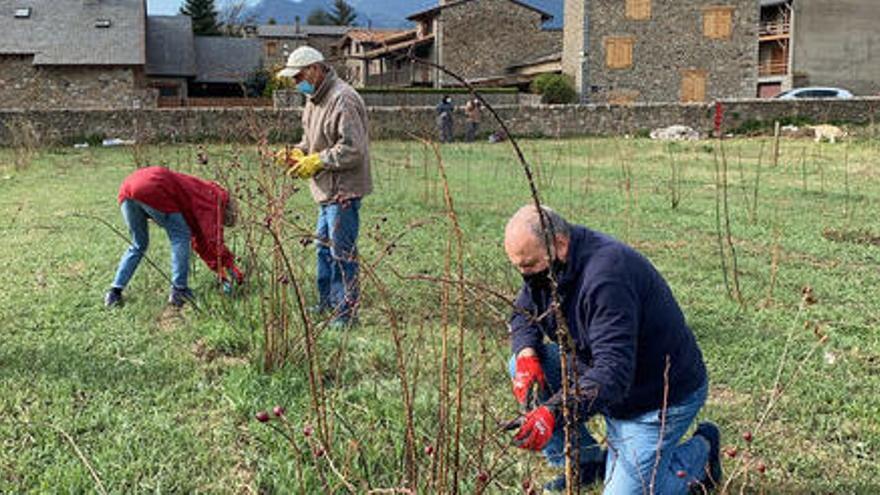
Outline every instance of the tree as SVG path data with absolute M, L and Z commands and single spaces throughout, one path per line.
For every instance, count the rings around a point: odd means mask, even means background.
M 180 9 L 180 14 L 191 16 L 194 35 L 220 35 L 220 24 L 218 21 L 218 13 L 213 0 L 186 0 L 185 4 Z
M 270 17 L 267 21 L 267 25 L 277 25 L 277 21 L 274 17 Z
M 357 15 L 355 9 L 344 0 L 334 0 L 333 12 L 329 14 L 332 24 L 340 26 L 350 26 L 354 25 Z
M 310 13 L 307 19 L 307 25 L 331 25 L 334 23 L 331 19 L 329 14 L 323 9 L 317 8 Z

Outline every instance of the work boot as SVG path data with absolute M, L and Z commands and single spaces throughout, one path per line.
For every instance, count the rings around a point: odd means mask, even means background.
M 168 300 L 169 304 L 178 308 L 182 307 L 187 301 L 194 300 L 194 296 L 192 292 L 189 288 L 182 288 L 172 287 Z
M 121 288 L 113 287 L 105 293 L 104 301 L 105 307 L 111 308 L 114 307 L 120 307 L 123 305 L 122 290 Z
M 605 469 L 605 459 L 600 462 L 589 462 L 581 464 L 578 471 L 580 482 L 580 486 L 584 488 L 596 482 L 604 477 Z M 544 490 L 552 492 L 562 492 L 566 490 L 566 478 L 564 472 L 558 476 L 544 484 Z
M 709 445 L 708 470 L 705 477 L 701 483 L 703 488 L 710 490 L 714 489 L 721 479 L 722 475 L 722 469 L 720 455 L 720 431 L 715 423 L 709 422 L 702 422 L 697 427 L 694 433 L 694 437 L 700 436 L 707 441 Z

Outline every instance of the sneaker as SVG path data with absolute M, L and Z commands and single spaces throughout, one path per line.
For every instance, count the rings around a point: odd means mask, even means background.
M 598 462 L 588 462 L 580 465 L 579 472 L 580 483 L 581 487 L 586 487 L 598 481 L 604 477 L 605 469 L 605 460 Z M 562 492 L 566 490 L 566 478 L 564 473 L 544 484 L 544 490 L 552 492 Z
M 121 288 L 112 287 L 105 295 L 104 300 L 105 307 L 119 307 L 123 305 L 122 290 Z
M 188 301 L 194 300 L 194 296 L 192 292 L 189 288 L 185 288 L 181 289 L 176 287 L 172 287 L 171 292 L 168 299 L 168 303 L 176 307 L 180 308 Z
M 709 422 L 702 422 L 697 427 L 694 433 L 694 437 L 699 436 L 703 437 L 709 444 L 709 451 L 707 475 L 702 482 L 703 487 L 707 490 L 711 490 L 720 482 L 722 475 L 722 469 L 720 455 L 720 431 L 715 423 Z

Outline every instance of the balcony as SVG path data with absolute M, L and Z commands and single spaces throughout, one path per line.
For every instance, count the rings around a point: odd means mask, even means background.
M 367 78 L 367 86 L 380 87 L 403 87 L 421 85 L 426 86 L 431 85 L 432 80 L 431 75 L 431 70 L 426 66 L 418 66 L 406 65 L 399 69 L 388 71 L 378 74 L 370 74 Z
M 787 20 L 780 20 L 765 22 L 761 22 L 759 26 L 759 38 L 763 41 L 789 38 L 791 31 L 791 21 L 786 19 Z
M 758 73 L 759 77 L 784 76 L 788 74 L 788 65 L 786 61 L 762 61 L 758 67 Z

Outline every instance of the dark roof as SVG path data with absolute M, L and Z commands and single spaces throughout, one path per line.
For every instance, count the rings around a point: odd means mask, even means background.
M 429 17 L 433 17 L 438 14 L 442 9 L 464 4 L 473 0 L 452 0 L 442 5 L 438 5 L 428 9 L 417 12 L 407 17 L 408 20 L 416 21 L 423 18 Z M 547 12 L 520 0 L 507 0 L 510 2 L 520 6 L 534 11 L 540 14 L 543 21 L 547 21 L 553 18 L 553 15 Z
M 151 16 L 147 18 L 146 64 L 145 73 L 150 76 L 168 76 L 191 77 L 196 75 L 196 62 L 191 17 L 183 15 L 175 16 Z
M 354 28 L 351 26 L 334 26 L 312 25 L 260 25 L 257 29 L 257 35 L 260 37 L 283 37 L 298 38 L 310 36 L 336 36 L 341 37 Z
M 245 81 L 250 74 L 261 67 L 262 46 L 260 40 L 252 39 L 212 36 L 194 36 L 195 55 L 197 72 L 195 82 L 216 83 L 236 83 Z
M 0 0 L 0 54 L 34 54 L 34 65 L 145 65 L 145 0 Z M 30 7 L 30 16 L 26 18 L 14 18 L 14 11 L 24 7 Z M 98 20 L 109 20 L 109 27 L 95 27 Z

